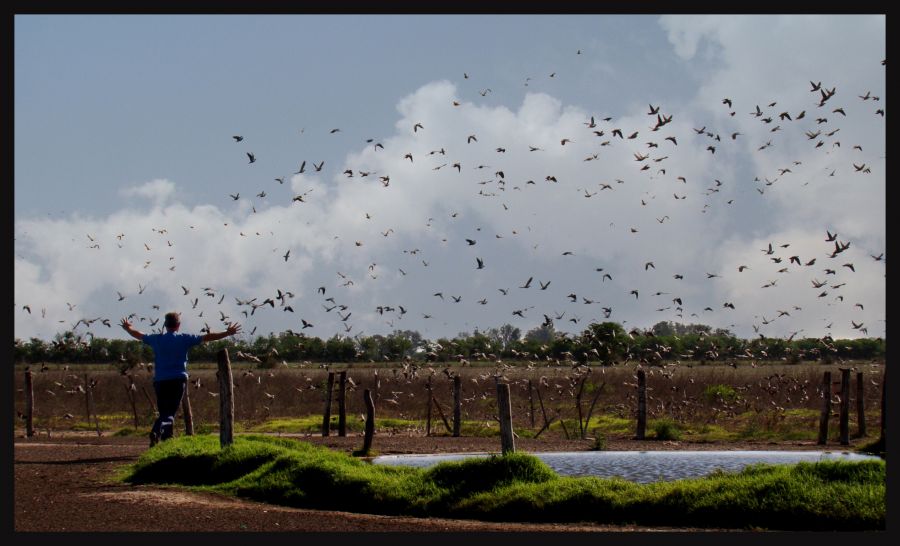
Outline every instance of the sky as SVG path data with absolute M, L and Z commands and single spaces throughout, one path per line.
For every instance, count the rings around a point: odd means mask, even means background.
M 578 334 L 592 322 L 615 321 L 632 330 L 668 321 L 727 329 L 741 337 L 883 337 L 885 333 L 885 91 L 886 19 L 877 15 L 256 15 L 17 15 L 14 20 L 14 337 L 48 339 L 66 330 L 110 338 L 128 337 L 117 323 L 126 315 L 145 334 L 160 329 L 165 311 L 180 311 L 184 331 L 223 331 L 229 321 L 243 325 L 242 339 L 290 330 L 319 337 L 384 335 L 414 329 L 430 340 L 511 324 L 524 333 L 551 319 L 557 331 Z

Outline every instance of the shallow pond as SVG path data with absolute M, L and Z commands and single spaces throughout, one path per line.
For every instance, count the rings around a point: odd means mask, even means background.
M 726 471 L 739 471 L 748 465 L 760 463 L 777 464 L 791 464 L 799 462 L 813 462 L 836 459 L 854 461 L 879 458 L 875 456 L 846 452 L 810 451 L 586 451 L 582 452 L 554 452 L 532 453 L 562 476 L 593 476 L 606 478 L 618 476 L 630 481 L 645 483 L 657 481 L 666 481 L 704 476 L 718 469 Z M 428 467 L 444 461 L 452 461 L 475 457 L 487 457 L 487 453 L 467 454 L 403 455 L 380 456 L 373 459 L 374 464 Z

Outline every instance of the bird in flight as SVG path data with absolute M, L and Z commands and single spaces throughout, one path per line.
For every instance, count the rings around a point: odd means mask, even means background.
M 249 163 L 253 163 L 256 161 L 255 154 L 248 152 L 247 151 L 247 155 L 249 159 Z

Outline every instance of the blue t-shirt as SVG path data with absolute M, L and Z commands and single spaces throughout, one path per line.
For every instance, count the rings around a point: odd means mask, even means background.
M 154 349 L 155 360 L 154 371 L 154 381 L 158 381 L 188 377 L 187 369 L 187 353 L 190 348 L 201 343 L 203 336 L 172 332 L 167 332 L 159 334 L 145 334 L 142 341 Z

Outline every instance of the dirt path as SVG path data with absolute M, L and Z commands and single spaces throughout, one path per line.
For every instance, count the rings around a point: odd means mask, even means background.
M 516 524 L 430 518 L 399 517 L 289 508 L 206 493 L 197 493 L 155 486 L 134 486 L 117 482 L 113 478 L 123 466 L 134 462 L 147 447 L 145 439 L 71 435 L 63 437 L 16 438 L 14 448 L 14 531 L 19 532 L 47 532 L 168 531 L 191 532 L 226 531 L 301 531 L 305 532 L 410 531 L 464 532 L 485 531 L 512 532 L 535 531 L 545 532 L 598 531 L 692 531 L 696 530 L 586 524 Z M 379 437 L 379 453 L 497 452 L 497 440 L 489 438 L 403 437 Z M 809 449 L 818 447 L 805 444 L 748 446 L 652 444 L 622 441 L 611 444 L 608 449 Z M 524 451 L 572 451 L 588 449 L 590 441 L 520 442 L 517 447 Z M 359 447 L 360 438 L 302 438 L 340 450 L 349 451 Z

